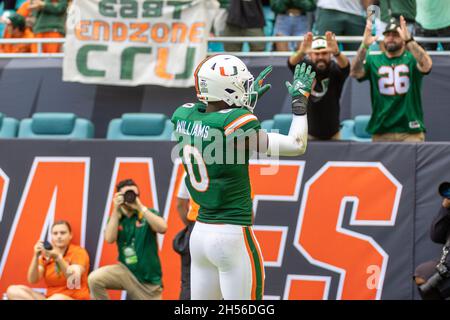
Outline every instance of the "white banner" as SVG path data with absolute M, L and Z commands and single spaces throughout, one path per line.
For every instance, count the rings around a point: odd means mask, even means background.
M 162 0 L 74 0 L 68 14 L 63 76 L 63 80 L 84 83 L 127 86 L 150 84 L 171 87 L 188 87 L 194 85 L 193 75 L 195 68 L 207 55 L 207 40 L 212 21 L 219 6 L 217 0 L 180 0 L 176 1 Z

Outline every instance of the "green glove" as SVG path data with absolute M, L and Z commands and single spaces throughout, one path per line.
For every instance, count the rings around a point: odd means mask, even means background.
M 311 72 L 312 67 L 310 66 L 306 67 L 306 63 L 302 63 L 302 65 L 297 65 L 294 74 L 294 79 L 293 84 L 286 82 L 286 85 L 289 93 L 292 97 L 292 110 L 293 114 L 301 116 L 306 114 L 307 110 L 308 100 L 312 87 L 313 82 L 315 78 L 315 72 Z
M 272 72 L 273 68 L 272 66 L 269 66 L 264 69 L 254 81 L 252 91 L 256 92 L 256 95 L 251 95 L 250 100 L 252 105 L 258 99 L 262 97 L 271 87 L 271 84 L 262 85 L 266 77 Z
M 294 80 L 292 84 L 286 80 L 286 86 L 290 95 L 294 98 L 297 98 L 301 96 L 309 97 L 310 91 L 311 93 L 312 84 L 316 74 L 315 72 L 311 72 L 312 68 L 310 64 L 306 69 L 306 63 L 302 63 L 302 65 L 297 65 L 295 69 L 294 76 Z

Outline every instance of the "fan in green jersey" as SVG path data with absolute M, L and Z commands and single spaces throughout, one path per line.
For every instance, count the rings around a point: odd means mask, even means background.
M 372 24 L 369 18 L 367 22 L 362 44 L 352 64 L 351 75 L 360 81 L 369 80 L 371 85 L 372 114 L 367 129 L 373 136 L 373 141 L 414 141 L 419 142 L 424 140 L 425 125 L 424 126 L 421 96 L 422 78 L 431 71 L 432 63 L 431 58 L 421 46 L 414 41 L 407 28 L 405 19 L 401 16 L 398 22 L 394 17 L 383 32 L 384 37 L 383 44 L 385 51 L 378 54 L 367 52 L 370 45 L 376 41 L 376 37 L 371 36 Z
M 293 98 L 292 105 L 293 119 L 289 135 L 261 131 L 260 122 L 253 112 L 258 99 L 270 89 L 270 85 L 263 82 L 270 73 L 273 67 L 268 67 L 255 79 L 241 60 L 231 55 L 222 54 L 209 57 L 199 64 L 195 72 L 195 86 L 200 103 L 190 103 L 177 108 L 172 118 L 184 168 L 187 173 L 185 182 L 191 196 L 200 207 L 197 221 L 191 236 L 191 295 L 192 299 L 261 299 L 263 291 L 263 263 L 256 239 L 251 228 L 252 222 L 252 206 L 250 180 L 248 170 L 249 152 L 254 151 L 274 156 L 296 156 L 304 153 L 306 149 L 307 135 L 306 107 L 315 73 L 304 64 L 296 68 L 293 84 L 287 83 L 288 91 Z M 244 155 L 240 154 L 238 141 L 244 141 Z M 220 273 L 225 269 L 229 270 L 226 276 Z M 249 143 L 253 139 L 255 144 Z

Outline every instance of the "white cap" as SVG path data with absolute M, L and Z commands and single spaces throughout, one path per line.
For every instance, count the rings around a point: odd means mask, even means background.
M 320 36 L 319 37 L 315 37 L 312 43 L 312 50 L 326 49 L 327 47 L 327 42 L 325 38 Z

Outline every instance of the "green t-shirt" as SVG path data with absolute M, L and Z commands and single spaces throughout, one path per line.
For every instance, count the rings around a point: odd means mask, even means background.
M 390 4 L 392 16 L 399 18 L 401 14 L 408 21 L 415 21 L 416 13 L 416 0 L 390 0 Z M 389 10 L 388 0 L 381 0 L 380 3 L 381 16 L 381 20 L 386 23 L 389 23 L 390 19 L 389 13 L 388 8 Z
M 67 0 L 59 0 L 55 2 L 51 0 L 44 0 L 45 4 L 42 9 L 34 13 L 36 16 L 36 21 L 33 27 L 33 33 L 37 34 L 47 32 L 57 32 L 65 36 L 65 29 L 66 13 L 68 5 Z
M 220 8 L 222 8 L 227 9 L 229 6 L 230 0 L 218 0 L 219 4 L 220 4 Z
M 417 13 L 416 20 L 424 29 L 431 30 L 435 30 L 443 28 L 450 26 L 450 0 L 417 0 Z
M 117 242 L 120 262 L 128 267 L 128 268 L 141 283 L 149 283 L 157 285 L 162 285 L 161 279 L 162 275 L 161 266 L 158 254 L 158 249 L 156 233 L 151 228 L 146 219 L 136 212 L 130 217 L 123 215 L 119 222 L 118 238 Z M 148 209 L 155 214 L 160 215 L 156 210 Z M 132 253 L 134 250 L 135 254 Z
M 417 67 L 417 62 L 413 56 L 409 51 L 405 51 L 401 56 L 393 58 L 388 58 L 385 53 L 377 54 L 368 53 L 364 66 L 366 75 L 358 81 L 369 80 L 371 85 L 372 116 L 369 122 L 367 130 L 372 134 L 393 133 L 415 133 L 425 131 L 421 98 L 422 79 L 424 74 L 419 71 Z
M 178 108 L 173 115 L 172 120 L 174 124 L 176 138 L 179 142 L 180 154 L 187 174 L 185 179 L 186 185 L 192 198 L 200 207 L 197 220 L 206 223 L 221 223 L 247 226 L 252 225 L 252 209 L 251 190 L 248 166 L 249 157 L 248 152 L 239 152 L 233 147 L 228 147 L 230 141 L 236 138 L 242 139 L 260 129 L 260 122 L 252 113 L 243 108 L 232 108 L 214 112 L 205 113 L 205 105 L 201 103 L 184 105 Z

